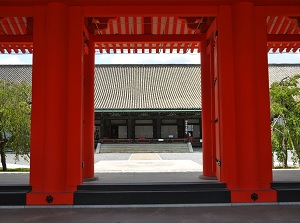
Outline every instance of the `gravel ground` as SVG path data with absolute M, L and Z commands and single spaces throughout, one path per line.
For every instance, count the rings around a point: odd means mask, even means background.
M 129 159 L 131 155 L 131 153 L 102 153 L 98 154 L 94 154 L 94 162 L 96 163 L 100 161 L 117 160 L 129 160 Z
M 26 165 L 29 165 L 29 161 L 28 161 L 21 157 L 19 157 L 19 160 L 15 160 L 15 154 L 9 153 L 7 154 L 6 155 L 6 162 L 10 164 Z M 1 164 L 0 162 L 0 166 L 2 166 Z
M 162 160 L 191 160 L 201 165 L 203 164 L 202 161 L 202 149 L 200 148 L 194 148 L 194 152 L 192 153 L 158 153 Z M 96 163 L 100 161 L 115 160 L 129 160 L 131 153 L 102 153 L 100 154 L 95 154 L 94 157 L 94 162 Z M 6 154 L 6 159 L 7 163 L 12 164 L 25 165 L 29 165 L 29 162 L 24 159 L 25 158 L 20 157 L 18 161 L 15 161 L 15 155 L 11 153 Z M 293 166 L 293 163 L 291 159 L 291 155 L 289 152 L 289 161 L 288 159 L 289 166 Z M 276 156 L 274 156 L 275 163 L 275 167 L 276 166 L 280 164 L 276 161 Z M 1 162 L 0 165 L 1 167 Z
M 163 159 L 161 160 L 191 160 L 201 165 L 203 164 L 202 161 L 202 153 L 198 152 L 193 152 L 195 153 L 161 153 L 157 154 Z
M 162 160 L 191 160 L 201 165 L 202 165 L 202 152 L 198 151 L 193 152 L 195 153 L 158 153 Z M 100 154 L 95 154 L 94 157 L 94 162 L 96 163 L 100 161 L 115 160 L 129 160 L 131 153 L 102 153 Z M 7 163 L 14 164 L 25 165 L 29 165 L 29 162 L 20 157 L 19 161 L 15 161 L 15 155 L 10 153 L 6 155 L 6 159 Z

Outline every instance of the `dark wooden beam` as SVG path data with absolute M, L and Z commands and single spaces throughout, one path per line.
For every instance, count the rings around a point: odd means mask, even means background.
M 33 42 L 33 36 L 31 35 L 0 35 L 0 44 L 32 44 Z

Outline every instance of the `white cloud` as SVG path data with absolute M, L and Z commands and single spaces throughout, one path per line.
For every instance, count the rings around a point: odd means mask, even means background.
M 193 54 L 96 54 L 96 64 L 200 64 L 201 59 L 200 54 Z M 271 64 L 277 63 L 280 64 L 300 64 L 300 53 L 298 52 L 296 53 L 274 53 L 268 54 L 268 62 Z
M 0 64 L 2 65 L 6 64 L 7 65 L 24 64 L 32 64 L 32 55 L 30 54 L 21 54 L 17 55 L 5 54 L 0 54 Z
M 191 54 L 96 54 L 95 60 L 97 64 L 200 64 L 200 54 L 195 53 Z M 286 64 L 300 64 L 300 53 L 299 51 L 296 53 L 274 53 L 268 54 L 269 63 Z M 7 64 L 32 64 L 32 54 L 20 54 L 16 55 L 4 54 L 0 54 L 0 65 Z
M 5 64 L 24 64 L 17 55 L 8 55 L 10 56 L 5 55 L 1 55 L 0 58 L 0 64 L 4 65 Z
M 296 53 L 274 53 L 268 54 L 268 62 L 271 64 L 283 64 L 281 63 L 288 64 L 300 64 L 300 53 L 298 52 Z
M 200 54 L 103 54 L 101 55 L 96 55 L 96 64 L 200 64 Z

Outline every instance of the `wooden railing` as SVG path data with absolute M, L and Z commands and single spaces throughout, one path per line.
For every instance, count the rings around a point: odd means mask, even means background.
M 197 140 L 198 143 L 199 141 L 199 139 L 195 139 L 191 137 L 187 138 L 166 138 L 160 139 L 148 138 L 140 137 L 142 138 L 130 139 L 117 139 L 103 138 L 98 140 L 98 142 L 103 143 L 165 143 L 182 142 L 192 142 Z

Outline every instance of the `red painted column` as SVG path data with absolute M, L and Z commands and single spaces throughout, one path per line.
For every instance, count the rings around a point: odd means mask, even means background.
M 77 185 L 82 183 L 82 154 L 83 92 L 83 38 L 82 34 L 83 26 L 83 19 L 80 7 L 69 7 L 63 3 L 49 3 L 48 6 L 35 7 L 34 25 L 34 42 L 33 87 L 34 91 L 33 100 L 31 154 L 31 166 L 30 183 L 33 189 L 27 196 L 27 204 L 32 205 L 73 204 L 73 193 L 76 189 Z
M 219 86 L 219 121 L 220 133 L 219 137 L 221 147 L 219 152 L 221 156 L 220 158 L 221 162 L 219 181 L 226 182 L 228 187 L 234 187 L 236 180 L 236 148 L 235 137 L 236 133 L 235 124 L 235 119 L 234 86 L 233 53 L 232 30 L 232 11 L 231 6 L 219 6 L 219 14 L 217 18 L 218 33 L 217 42 L 217 68 L 219 73 L 217 82 Z
M 244 201 L 251 201 L 251 194 L 255 193 L 258 194 L 258 201 L 276 201 L 276 196 L 275 191 L 269 190 L 272 176 L 271 166 L 261 169 L 264 160 L 260 158 L 266 158 L 267 163 L 271 164 L 270 161 L 271 156 L 269 118 L 269 108 L 266 109 L 269 104 L 267 99 L 268 95 L 268 85 L 265 85 L 267 73 L 266 46 L 262 46 L 266 43 L 266 30 L 259 27 L 266 27 L 266 21 L 262 16 L 259 20 L 255 18 L 255 9 L 251 3 L 239 3 L 234 5 L 233 10 L 234 41 L 235 45 L 234 50 L 235 72 L 235 94 L 237 126 L 237 168 L 238 186 L 237 191 L 232 191 L 232 200 L 237 202 Z M 256 84 L 260 82 L 260 74 L 263 78 L 263 84 Z M 258 97 L 262 97 L 261 101 L 266 102 L 266 104 L 260 103 Z M 244 193 L 239 192 L 240 188 L 246 190 Z M 262 170 L 266 175 L 260 178 Z M 264 150 L 269 150 L 269 158 Z M 262 130 L 269 131 L 264 134 Z M 243 39 L 246 35 L 249 38 Z M 261 146 L 267 146 L 265 149 Z M 262 109 L 257 106 L 261 105 Z M 263 49 L 259 50 L 260 46 Z M 267 179 L 268 184 L 264 179 Z M 261 137 L 259 133 L 263 134 Z
M 30 183 L 34 191 L 41 191 L 42 189 L 43 165 L 44 149 L 43 151 L 45 137 L 44 135 L 45 131 L 45 98 L 45 94 L 44 90 L 46 85 L 46 81 L 45 77 L 46 71 L 46 62 L 45 58 L 46 54 L 46 46 L 44 42 L 46 38 L 46 7 L 42 6 L 35 7 L 33 40 L 34 42 L 35 48 L 33 56 L 32 77 L 32 98 L 31 121 L 31 128 L 30 163 Z
M 255 43 L 256 61 L 257 61 L 254 72 L 255 72 L 257 80 L 256 87 L 258 97 L 257 98 L 257 108 L 259 108 L 259 114 L 256 121 L 258 125 L 257 134 L 257 140 L 260 142 L 257 148 L 260 154 L 258 158 L 258 165 L 259 185 L 257 186 L 264 188 L 269 187 L 269 183 L 272 182 L 272 151 L 271 140 L 270 117 L 270 105 L 269 88 L 268 67 L 267 48 L 265 43 L 267 42 L 267 33 L 266 26 L 262 25 L 266 20 L 266 16 L 263 7 L 257 7 L 254 12 L 254 21 L 256 25 L 255 28 Z
M 42 129 L 40 129 L 43 141 L 38 149 L 41 150 L 36 155 L 36 149 L 30 152 L 35 157 L 31 166 L 32 170 L 31 183 L 33 187 L 33 191 L 27 196 L 27 204 L 68 204 L 72 203 L 72 194 L 65 191 L 65 187 L 67 175 L 66 169 L 67 163 L 67 144 L 66 135 L 67 127 L 66 123 L 67 115 L 67 90 L 66 86 L 67 82 L 67 42 L 68 44 L 66 28 L 68 24 L 67 21 L 68 10 L 67 6 L 61 3 L 49 3 L 43 12 L 46 12 L 45 22 L 36 21 L 43 17 L 40 12 L 36 11 L 35 20 L 34 24 L 38 24 L 34 31 L 35 40 L 39 44 L 34 47 L 40 55 L 35 55 L 34 65 L 41 69 L 36 70 L 43 80 L 43 89 L 38 87 L 39 93 L 43 95 L 44 101 L 39 100 L 36 106 L 44 106 L 44 110 L 40 110 L 40 112 L 44 111 L 44 124 Z M 35 143 L 37 135 L 32 135 L 32 142 Z M 38 166 L 42 168 L 38 171 L 43 171 L 38 175 L 36 174 Z M 45 62 L 41 62 L 42 58 L 35 58 L 42 55 Z M 36 123 L 32 123 L 35 129 L 36 127 Z M 38 34 L 41 32 L 45 32 L 45 34 Z M 45 66 L 44 70 L 40 66 Z M 38 113 L 33 113 L 34 117 Z M 38 6 L 36 10 L 41 9 Z
M 210 73 L 211 95 L 211 132 L 213 152 L 213 157 L 214 165 L 213 165 L 216 177 L 220 179 L 221 172 L 220 165 L 218 165 L 218 164 L 221 159 L 220 143 L 219 110 L 219 86 L 218 59 L 218 38 L 217 33 L 215 30 L 212 37 L 210 41 L 211 50 L 210 55 Z
M 95 117 L 94 112 L 94 78 L 95 56 L 95 45 L 92 39 L 92 35 L 89 38 L 89 54 L 84 56 L 84 72 L 85 76 L 84 89 L 84 134 L 83 157 L 84 165 L 83 174 L 83 178 L 94 178 L 94 121 Z
M 78 184 L 81 184 L 83 180 L 82 171 L 84 165 L 82 161 L 83 135 L 83 86 L 84 82 L 83 71 L 83 52 L 84 48 L 83 29 L 84 21 L 81 7 L 73 6 L 69 6 L 69 14 L 67 19 L 68 23 L 68 72 L 68 83 L 67 87 L 68 103 L 67 132 L 67 173 L 68 171 L 67 180 L 67 190 L 75 191 Z
M 215 164 L 213 152 L 212 137 L 212 133 L 211 135 L 212 129 L 211 115 L 212 111 L 211 108 L 212 104 L 211 99 L 212 101 L 211 95 L 210 60 L 210 56 L 207 52 L 207 40 L 204 34 L 201 44 L 201 82 L 202 116 L 202 141 L 203 163 L 203 176 L 215 176 L 214 168 Z
M 255 84 L 257 80 L 254 73 L 254 68 L 255 64 L 254 57 L 255 52 L 254 49 L 254 25 L 253 21 L 254 17 L 253 12 L 253 7 L 250 3 L 244 2 L 242 3 L 238 3 L 233 6 L 233 22 L 234 34 L 233 38 L 234 44 L 234 62 L 235 60 L 234 69 L 235 91 L 236 117 L 237 121 L 236 124 L 238 131 L 236 132 L 237 150 L 237 166 L 238 188 L 248 189 L 257 188 L 258 178 L 257 180 L 258 172 L 257 161 L 255 157 L 257 155 L 257 129 L 256 118 L 258 114 L 256 108 L 256 97 L 257 97 Z
M 253 196 L 258 196 L 256 202 L 272 202 L 276 201 L 276 192 L 270 189 L 270 184 L 272 177 L 271 164 L 270 160 L 271 156 L 270 139 L 270 132 L 264 134 L 263 131 L 269 131 L 269 110 L 267 101 L 268 95 L 268 86 L 266 83 L 267 70 L 266 51 L 266 33 L 264 29 L 266 21 L 263 17 L 263 13 L 259 13 L 260 19 L 256 18 L 257 10 L 251 3 L 245 2 L 241 2 L 233 5 L 232 9 L 226 8 L 221 8 L 220 12 L 227 11 L 227 14 L 223 13 L 223 17 L 219 18 L 221 24 L 228 19 L 226 23 L 232 28 L 232 34 L 219 24 L 220 32 L 220 40 L 222 32 L 227 38 L 227 44 L 232 46 L 232 50 L 226 51 L 225 41 L 220 48 L 220 74 L 223 75 L 221 82 L 221 120 L 222 122 L 221 127 L 222 157 L 223 161 L 221 166 L 222 172 L 221 180 L 227 183 L 229 189 L 231 189 L 231 196 L 232 202 L 253 202 Z M 228 93 L 224 89 L 231 89 Z M 264 106 L 261 111 L 259 105 Z M 264 164 L 264 158 L 267 162 L 267 165 Z M 261 84 L 261 76 L 263 76 Z M 261 114 L 262 118 L 258 118 Z

